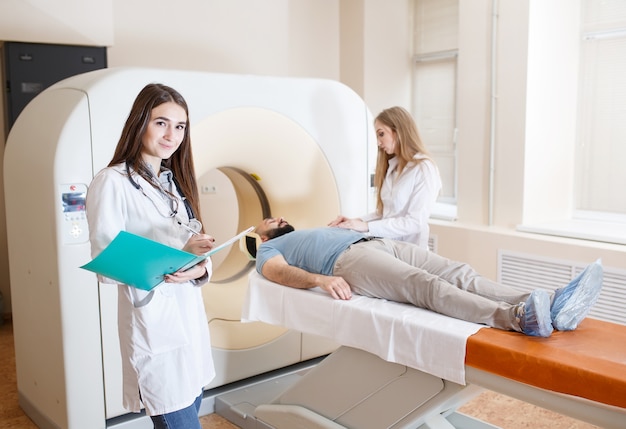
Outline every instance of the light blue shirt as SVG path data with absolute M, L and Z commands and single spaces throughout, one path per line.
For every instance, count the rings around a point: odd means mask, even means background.
M 311 273 L 326 275 L 332 275 L 335 262 L 340 255 L 352 244 L 366 237 L 366 235 L 352 230 L 333 227 L 324 227 L 291 232 L 279 237 L 264 242 L 258 249 L 256 259 L 256 269 L 261 275 L 263 265 L 271 258 L 278 255 L 282 255 L 288 264 L 305 270 Z

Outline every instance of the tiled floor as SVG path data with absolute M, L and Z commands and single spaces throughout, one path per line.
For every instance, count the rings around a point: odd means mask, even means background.
M 521 429 L 525 428 L 542 429 L 592 429 L 596 427 L 508 397 L 489 391 L 485 391 L 458 410 L 504 429 Z M 15 363 L 12 327 L 11 323 L 7 322 L 0 326 L 0 369 L 3 375 L 0 379 L 0 429 L 37 429 L 36 425 L 25 415 L 18 405 L 15 370 Z M 201 417 L 202 429 L 236 429 L 239 428 L 218 415 L 214 414 Z

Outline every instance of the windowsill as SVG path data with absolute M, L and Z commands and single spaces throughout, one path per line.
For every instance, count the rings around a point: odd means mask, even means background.
M 591 212 L 578 211 L 577 214 L 581 218 L 533 224 L 518 225 L 515 231 L 537 234 L 568 238 L 578 239 L 622 245 L 626 245 L 626 219 L 622 216 L 604 215 Z M 457 221 L 457 205 L 437 202 L 431 213 L 430 219 L 434 220 L 451 221 Z
M 457 220 L 457 206 L 452 204 L 441 203 L 437 202 L 434 207 L 429 218 L 433 219 L 449 221 L 453 221 Z
M 587 240 L 625 245 L 626 243 L 626 223 L 618 222 L 611 222 L 582 219 L 573 219 L 569 220 L 551 222 L 529 225 L 517 225 L 517 231 L 540 234 L 563 237 Z

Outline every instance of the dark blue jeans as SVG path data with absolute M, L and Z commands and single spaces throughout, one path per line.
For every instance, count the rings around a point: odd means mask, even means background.
M 151 416 L 155 429 L 201 429 L 201 427 L 198 415 L 203 395 L 201 393 L 191 405 L 183 409 L 166 414 L 154 416 Z

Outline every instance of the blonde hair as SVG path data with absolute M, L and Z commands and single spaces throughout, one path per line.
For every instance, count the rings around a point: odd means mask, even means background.
M 409 162 L 421 163 L 424 159 L 414 160 L 415 154 L 421 154 L 433 162 L 429 153 L 421 138 L 416 124 L 410 113 L 402 107 L 395 106 L 384 110 L 375 118 L 375 122 L 378 121 L 394 131 L 397 144 L 397 154 L 388 155 L 382 148 L 378 147 L 378 153 L 374 181 L 374 185 L 377 190 L 377 212 L 382 215 L 383 209 L 383 205 L 381 197 L 381 189 L 389 167 L 389 160 L 393 157 L 398 157 L 398 173 L 399 175 Z

